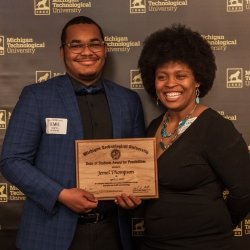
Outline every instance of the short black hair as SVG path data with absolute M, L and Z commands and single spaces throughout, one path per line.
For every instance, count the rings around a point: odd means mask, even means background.
M 199 89 L 201 97 L 205 96 L 212 87 L 214 81 L 217 68 L 215 61 L 215 57 L 209 44 L 198 32 L 193 31 L 181 24 L 174 24 L 171 26 L 157 31 L 148 36 L 145 41 L 142 51 L 139 58 L 138 65 L 141 74 L 144 87 L 149 94 L 156 99 L 155 80 L 155 72 L 158 67 L 165 63 L 167 63 L 172 61 L 186 63 L 192 71 L 196 81 L 200 84 Z
M 79 24 L 92 24 L 96 25 L 100 32 L 102 38 L 104 41 L 104 34 L 102 29 L 95 21 L 90 18 L 86 16 L 77 16 L 66 23 L 62 30 L 61 37 L 61 44 L 65 43 L 66 33 L 67 28 L 72 25 Z

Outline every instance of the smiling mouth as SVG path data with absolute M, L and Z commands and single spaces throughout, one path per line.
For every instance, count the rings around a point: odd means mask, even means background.
M 98 58 L 84 58 L 82 59 L 77 59 L 74 61 L 81 62 L 85 62 L 92 61 L 96 61 L 100 59 Z
M 182 94 L 179 92 L 169 92 L 165 93 L 165 96 L 168 98 L 176 98 L 180 96 Z
M 92 62 L 101 60 L 100 59 L 100 57 L 94 57 L 90 56 L 92 57 L 79 57 L 74 60 L 77 62 L 90 62 L 91 61 Z
M 95 65 L 98 61 L 98 59 L 86 59 L 82 60 L 77 60 L 75 61 L 81 65 L 90 66 Z

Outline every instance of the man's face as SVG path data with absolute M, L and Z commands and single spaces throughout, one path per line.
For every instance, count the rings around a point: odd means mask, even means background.
M 76 53 L 73 49 L 66 45 L 63 45 L 60 50 L 62 56 L 64 60 L 65 66 L 68 74 L 86 85 L 90 85 L 97 81 L 100 77 L 104 66 L 107 50 L 106 45 L 101 46 L 99 50 L 96 53 L 87 46 L 83 46 L 80 50 L 81 51 Z M 99 30 L 97 26 L 93 24 L 76 24 L 68 27 L 66 31 L 66 37 L 64 42 L 67 44 L 75 44 L 73 45 L 82 44 L 97 43 L 103 41 Z

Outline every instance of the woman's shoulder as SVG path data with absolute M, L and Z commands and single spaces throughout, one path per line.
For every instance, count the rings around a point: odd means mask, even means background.
M 217 111 L 210 107 L 204 106 L 200 106 L 202 107 L 198 110 L 198 114 L 197 117 L 199 117 L 206 122 L 209 123 L 209 122 L 221 124 L 231 124 L 233 123 L 229 120 L 225 118 Z
M 199 129 L 203 128 L 202 131 L 206 133 L 209 137 L 212 136 L 212 138 L 223 138 L 223 140 L 227 140 L 228 137 L 238 137 L 240 134 L 233 123 L 233 122 L 224 117 L 217 111 L 212 108 L 209 107 L 201 112 L 197 120 L 197 125 Z
M 162 113 L 162 114 L 152 120 L 151 121 L 147 127 L 147 135 L 150 136 L 154 135 L 156 131 L 162 120 L 165 113 Z

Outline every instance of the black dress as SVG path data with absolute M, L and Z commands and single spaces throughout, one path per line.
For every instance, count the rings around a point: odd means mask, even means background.
M 247 146 L 241 135 L 234 127 L 230 121 L 225 119 L 215 111 L 207 108 L 173 144 L 158 158 L 159 192 L 159 199 L 154 199 L 146 201 L 145 206 L 145 229 L 144 246 L 140 249 L 161 250 L 231 250 L 232 230 L 250 211 L 250 159 Z M 148 137 L 154 136 L 163 116 L 153 120 L 148 129 Z M 223 198 L 222 192 L 226 187 L 229 191 L 226 202 Z

